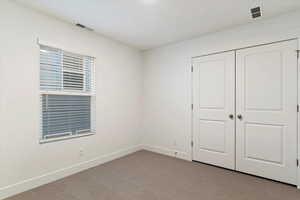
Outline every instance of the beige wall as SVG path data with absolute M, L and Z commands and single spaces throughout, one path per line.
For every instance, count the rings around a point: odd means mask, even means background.
M 1 0 L 0 5 L 0 128 L 0 199 L 6 195 L 19 191 L 43 182 L 57 172 L 61 174 L 63 169 L 70 171 L 70 167 L 76 167 L 89 161 L 97 163 L 97 158 L 102 161 L 121 154 L 135 150 L 140 141 L 141 103 L 142 76 L 141 57 L 140 51 L 122 44 L 81 29 L 74 26 L 40 14 L 29 9 L 16 5 L 13 1 Z M 96 82 L 97 98 L 96 103 L 97 133 L 92 136 L 45 144 L 39 144 L 39 116 L 39 47 L 36 42 L 38 37 L 43 41 L 68 50 L 96 57 Z M 79 150 L 83 150 L 83 156 L 79 156 Z

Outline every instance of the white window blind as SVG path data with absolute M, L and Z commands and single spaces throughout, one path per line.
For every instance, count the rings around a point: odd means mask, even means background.
M 84 56 L 68 52 L 58 49 L 42 45 L 40 45 L 40 58 L 41 78 L 41 82 L 40 86 L 42 91 L 56 91 L 73 92 L 92 93 L 93 80 L 92 79 L 92 72 L 94 64 L 94 58 L 89 56 Z
M 87 132 L 91 132 L 91 104 L 89 96 L 76 96 L 50 95 L 42 95 L 42 103 L 43 125 L 43 138 L 50 138 L 78 134 Z
M 40 45 L 40 78 L 41 100 L 41 140 L 44 141 L 54 140 L 79 136 L 95 132 L 93 111 L 95 106 L 93 102 L 95 98 L 93 72 L 94 74 L 94 58 L 89 56 L 80 55 L 44 45 Z

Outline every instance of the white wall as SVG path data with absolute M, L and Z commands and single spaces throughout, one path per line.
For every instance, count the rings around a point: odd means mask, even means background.
M 174 155 L 175 151 L 178 152 L 177 156 L 187 159 L 191 159 L 191 104 L 192 100 L 191 95 L 191 57 L 216 52 L 244 47 L 271 42 L 300 37 L 300 12 L 295 12 L 271 19 L 260 21 L 242 26 L 211 34 L 194 39 L 158 48 L 144 52 L 144 92 L 143 94 L 144 98 L 143 119 L 144 135 L 143 142 L 146 148 L 170 155 Z M 300 170 L 299 172 L 299 182 L 300 180 Z M 198 24 L 201 25 L 201 20 Z
M 84 30 L 33 11 L 18 5 L 8 0 L 0 0 L 0 7 L 0 129 L 0 199 L 4 197 L 55 179 L 139 149 L 141 130 L 141 100 L 142 70 L 141 53 L 135 49 Z M 64 49 L 96 57 L 97 105 L 96 115 L 97 121 L 97 131 L 96 135 L 46 144 L 39 144 L 39 116 L 39 48 L 36 42 L 38 36 L 43 41 L 55 44 Z M 79 149 L 84 150 L 84 155 L 79 157 Z

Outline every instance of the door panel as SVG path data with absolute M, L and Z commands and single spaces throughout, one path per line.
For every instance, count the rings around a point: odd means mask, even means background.
M 235 120 L 229 118 L 230 113 L 234 115 L 235 109 L 235 52 L 227 52 L 225 53 L 212 55 L 194 59 L 193 62 L 194 69 L 193 78 L 193 93 L 194 99 L 193 126 L 193 139 L 194 143 L 193 150 L 193 159 L 198 161 L 215 165 L 231 169 L 235 169 Z
M 236 86 L 236 114 L 241 115 L 241 119 L 237 119 L 236 124 L 236 166 L 238 171 L 244 172 L 276 180 L 292 184 L 296 184 L 297 172 L 296 162 L 297 154 L 297 56 L 296 54 L 297 44 L 296 40 L 289 41 L 239 50 L 236 53 L 236 75 L 237 79 Z
M 223 153 L 225 152 L 225 129 L 225 122 L 223 121 L 200 120 L 200 126 L 199 143 L 199 147 L 202 149 L 209 151 Z
M 263 161 L 272 163 L 283 164 L 283 149 L 284 127 L 279 125 L 271 125 L 263 124 L 247 123 L 245 126 L 245 157 L 254 160 Z M 258 142 L 263 141 L 265 142 Z
M 248 55 L 246 55 L 244 59 L 245 65 L 245 75 L 244 79 L 245 83 L 245 106 L 247 110 L 251 110 L 255 111 L 262 110 L 277 111 L 282 109 L 282 92 L 283 88 L 282 79 L 283 79 L 282 74 L 283 71 L 281 51 L 271 51 L 269 52 L 259 52 Z M 267 97 L 267 99 L 264 98 Z

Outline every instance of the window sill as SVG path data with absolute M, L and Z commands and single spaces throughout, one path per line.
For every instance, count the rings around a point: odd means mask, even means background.
M 61 137 L 49 139 L 40 139 L 39 143 L 42 144 L 54 142 L 58 141 L 67 140 L 75 138 L 84 137 L 88 136 L 95 135 L 95 133 L 91 133 L 91 132 L 89 133 L 85 133 L 74 135 Z

